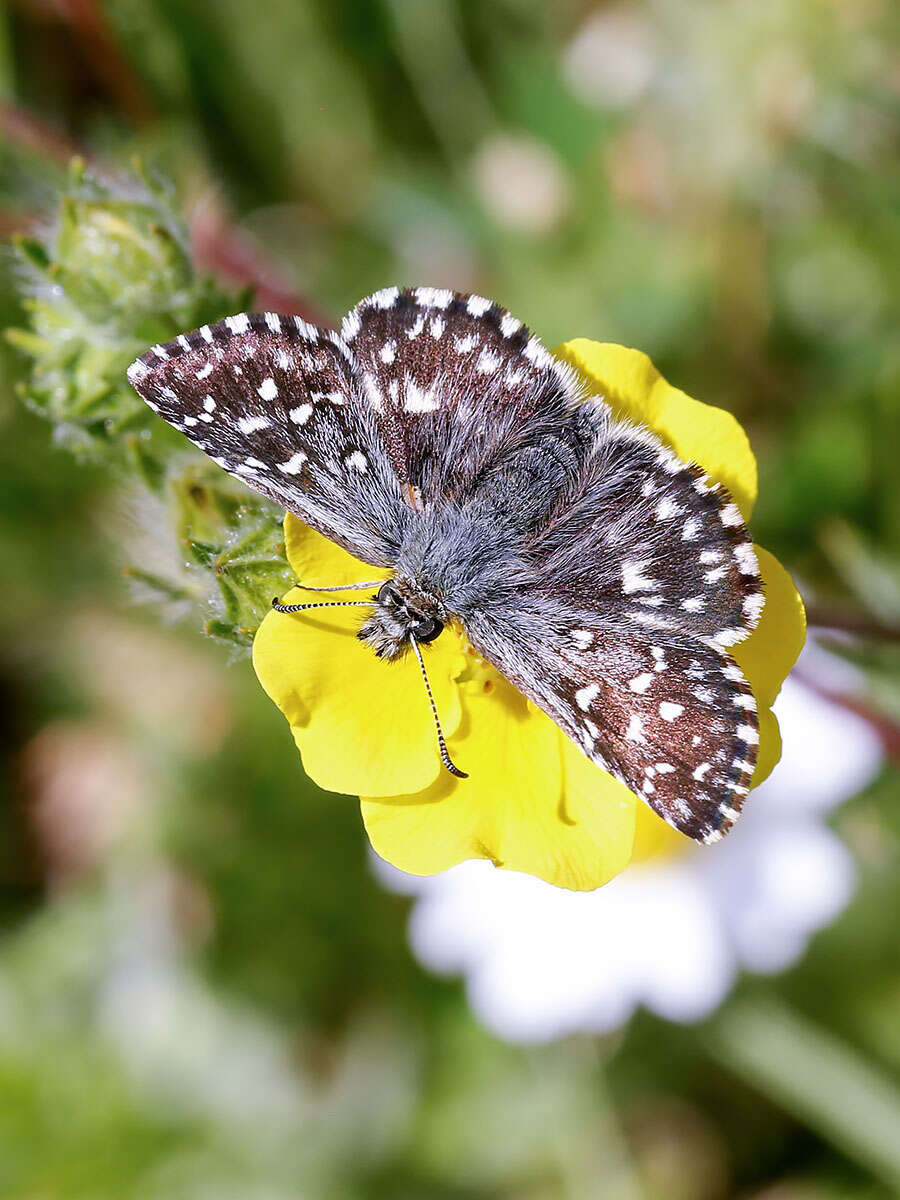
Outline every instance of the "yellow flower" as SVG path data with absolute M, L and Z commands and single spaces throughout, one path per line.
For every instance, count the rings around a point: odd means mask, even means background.
M 423 652 L 452 758 L 470 777 L 456 780 L 440 766 L 429 707 L 413 656 L 388 664 L 354 636 L 361 620 L 357 608 L 311 610 L 300 617 L 272 612 L 263 621 L 254 641 L 253 662 L 262 686 L 288 719 L 307 774 L 323 789 L 361 796 L 362 815 L 372 846 L 381 857 L 412 874 L 431 874 L 469 858 L 489 858 L 498 866 L 534 874 L 560 887 L 593 890 L 623 869 L 633 856 L 646 857 L 673 843 L 688 842 L 652 813 L 623 785 L 591 763 L 549 718 L 527 701 L 450 628 Z M 756 463 L 743 429 L 731 414 L 699 402 L 665 382 L 644 353 L 578 338 L 555 351 L 620 415 L 648 426 L 683 459 L 693 461 L 726 486 L 747 521 L 757 493 Z M 805 639 L 803 604 L 788 574 L 772 556 L 757 547 L 767 600 L 759 627 L 732 651 L 756 696 L 760 718 L 760 744 L 754 786 L 769 774 L 780 755 L 780 737 L 771 706 Z M 287 553 L 293 572 L 307 585 L 324 586 L 389 577 L 360 562 L 289 514 L 285 521 Z M 302 603 L 309 595 L 298 590 L 288 594 L 287 603 Z

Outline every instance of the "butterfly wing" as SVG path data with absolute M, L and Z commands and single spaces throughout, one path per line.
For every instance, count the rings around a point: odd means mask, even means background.
M 565 731 L 595 763 L 622 781 L 678 830 L 700 841 L 714 841 L 729 829 L 738 815 L 757 760 L 758 725 L 755 700 L 741 670 L 723 647 L 741 641 L 759 621 L 764 601 L 756 557 L 740 514 L 725 492 L 643 429 L 612 420 L 601 401 L 587 401 L 579 414 L 593 423 L 594 437 L 568 490 L 568 500 L 525 536 L 519 551 L 525 565 L 513 601 L 471 611 L 463 622 L 474 646 Z M 522 475 L 517 490 L 527 492 L 528 480 Z
M 517 318 L 485 298 L 432 288 L 401 289 L 393 287 L 362 300 L 343 321 L 340 335 L 352 351 L 362 390 L 374 410 L 399 477 L 410 486 L 418 508 L 466 496 L 484 470 L 524 436 L 534 442 L 547 430 L 566 439 L 577 438 L 577 426 L 570 419 L 581 392 L 572 370 L 552 356 Z M 566 444 L 558 452 L 574 463 L 573 448 Z
M 405 519 L 411 511 L 403 502 L 398 479 L 381 436 L 376 414 L 358 392 L 350 352 L 340 337 L 310 325 L 296 317 L 267 314 L 239 314 L 150 349 L 129 368 L 129 380 L 148 405 L 232 475 L 290 511 L 364 561 L 386 567 L 396 559 Z
M 738 816 L 755 766 L 759 738 L 755 699 L 740 669 L 725 649 L 667 631 L 650 641 L 643 629 L 614 624 L 595 613 L 557 608 L 555 625 L 548 624 L 545 610 L 525 608 L 501 622 L 484 622 L 470 633 L 474 646 L 562 729 L 594 763 L 630 788 L 674 828 L 696 840 L 711 843 L 727 832 Z
M 726 646 L 740 642 L 759 621 L 764 604 L 757 558 L 740 512 L 725 490 L 698 467 L 681 459 L 645 428 L 612 419 L 604 402 L 593 398 L 580 407 L 579 418 L 592 424 L 594 438 L 568 491 L 565 507 L 551 511 L 547 520 L 528 534 L 520 551 L 540 578 L 545 595 L 598 611 L 609 612 L 655 636 L 655 630 L 682 632 Z

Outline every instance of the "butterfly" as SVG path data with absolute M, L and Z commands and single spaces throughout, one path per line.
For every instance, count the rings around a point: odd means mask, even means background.
M 622 782 L 676 829 L 703 843 L 720 839 L 738 817 L 755 766 L 759 737 L 755 699 L 729 649 L 758 625 L 765 601 L 755 553 L 740 512 L 723 488 L 644 427 L 615 418 L 603 397 L 590 396 L 568 365 L 554 358 L 520 320 L 486 298 L 438 289 L 391 287 L 360 301 L 335 333 L 276 313 L 239 314 L 151 348 L 133 363 L 127 376 L 148 405 L 221 466 L 362 561 L 392 572 L 372 599 L 275 606 L 286 612 L 342 602 L 370 608 L 358 636 L 387 661 L 414 650 L 428 686 L 421 648 L 451 623 L 462 630 L 472 647 L 559 726 L 596 765 Z M 443 764 L 462 777 L 448 754 L 429 687 Z

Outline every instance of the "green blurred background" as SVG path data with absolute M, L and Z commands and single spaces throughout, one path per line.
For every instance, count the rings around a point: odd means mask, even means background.
M 161 581 L 181 570 L 171 506 L 138 485 L 138 460 L 118 451 L 135 418 L 123 391 L 58 411 L 36 384 L 85 370 L 118 382 L 131 353 L 133 295 L 103 294 L 100 318 L 81 303 L 75 338 L 112 357 L 91 369 L 71 359 L 72 310 L 50 350 L 14 338 L 0 349 L 0 588 L 3 779 L 0 915 L 0 1195 L 30 1200 L 136 1197 L 375 1200 L 714 1200 L 900 1196 L 900 793 L 894 761 L 900 751 L 900 305 L 900 9 L 888 0 L 663 0 L 617 5 L 531 0 L 24 0 L 0 4 L 0 232 L 54 243 L 71 154 L 81 154 L 123 204 L 144 193 L 128 172 L 135 157 L 174 189 L 169 209 L 186 218 L 195 259 L 218 283 L 189 282 L 165 319 L 213 310 L 247 287 L 268 307 L 336 318 L 368 291 L 393 283 L 445 285 L 495 297 L 552 344 L 579 335 L 640 346 L 675 384 L 738 415 L 759 454 L 761 487 L 753 534 L 794 572 L 821 633 L 860 669 L 852 703 L 883 740 L 887 763 L 831 820 L 858 865 L 852 904 L 786 975 L 743 978 L 717 1015 L 688 1027 L 640 1013 L 620 1032 L 524 1048 L 492 1038 L 471 1015 L 461 983 L 424 973 L 406 946 L 408 903 L 373 878 L 355 801 L 326 795 L 304 780 L 283 719 L 262 694 L 222 612 L 176 586 L 160 604 Z M 2 323 L 21 330 L 87 281 L 39 282 L 10 248 L 0 260 Z M 121 569 L 154 577 L 139 596 Z

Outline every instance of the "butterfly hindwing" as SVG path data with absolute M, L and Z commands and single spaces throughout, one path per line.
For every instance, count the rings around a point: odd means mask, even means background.
M 582 750 L 593 760 L 620 779 L 666 821 L 695 840 L 717 841 L 737 819 L 755 767 L 759 737 L 755 699 L 739 667 L 724 651 L 682 638 L 667 637 L 648 645 L 643 636 L 623 634 L 619 640 L 607 639 L 593 653 L 579 653 L 570 674 L 559 681 L 572 737 L 581 739 Z
M 237 315 L 147 351 L 129 368 L 129 380 L 150 407 L 191 440 L 225 470 L 284 507 L 364 561 L 386 566 L 396 558 L 404 510 L 397 480 L 370 406 L 359 397 L 348 351 L 338 336 L 318 329 L 294 317 L 267 313 Z
M 755 766 L 759 739 L 756 702 L 740 668 L 724 649 L 663 631 L 650 641 L 642 629 L 600 621 L 591 613 L 568 611 L 565 621 L 536 635 L 529 619 L 489 632 L 482 626 L 475 645 L 527 696 L 550 716 L 593 762 L 625 784 L 677 830 L 705 843 L 717 840 L 737 820 Z

